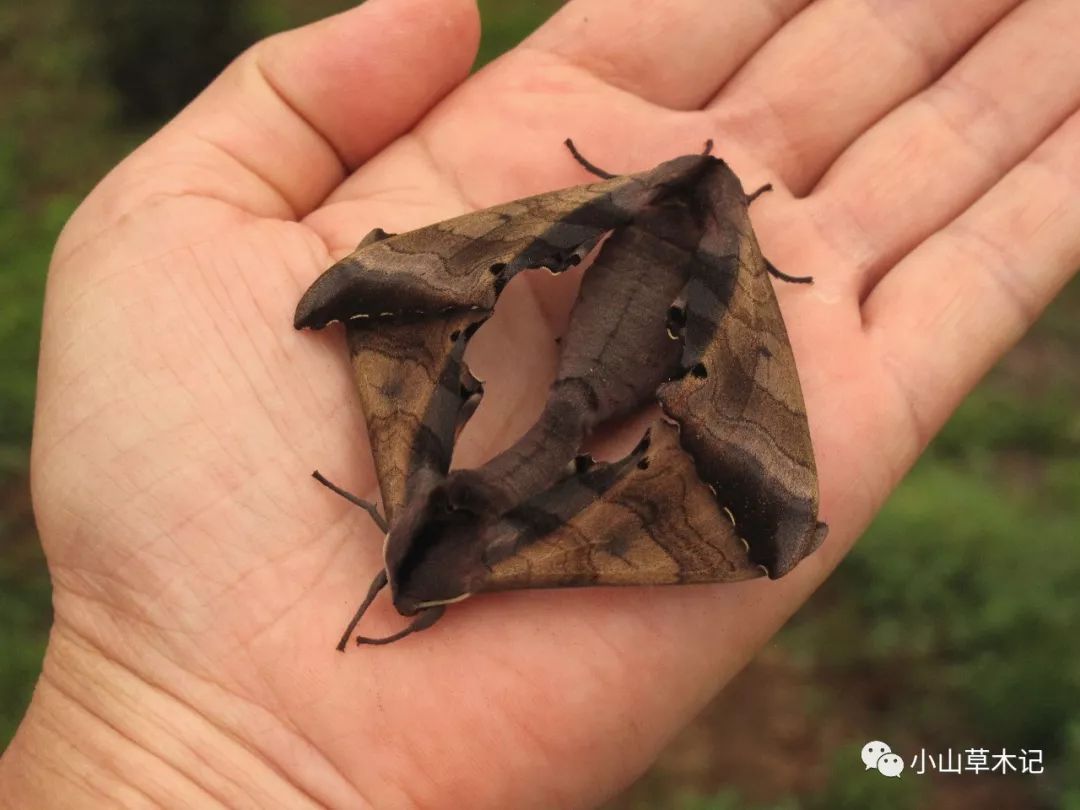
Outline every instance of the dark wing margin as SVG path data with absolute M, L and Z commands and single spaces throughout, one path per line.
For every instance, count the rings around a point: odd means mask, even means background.
M 681 378 L 661 386 L 658 395 L 664 412 L 681 425 L 680 442 L 694 459 L 701 479 L 716 491 L 718 502 L 733 513 L 736 532 L 749 543 L 751 557 L 775 578 L 785 574 L 821 544 L 828 528 L 817 520 L 819 496 L 815 460 L 795 360 L 764 259 L 750 225 L 745 196 L 737 178 L 725 165 L 719 163 L 714 177 L 703 185 L 703 214 L 708 218 L 686 293 L 686 316 L 683 364 L 686 372 Z

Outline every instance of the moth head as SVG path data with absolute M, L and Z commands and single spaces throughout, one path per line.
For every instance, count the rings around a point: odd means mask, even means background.
M 483 570 L 481 539 L 489 522 L 488 498 L 463 471 L 427 487 L 416 489 L 395 520 L 386 538 L 385 563 L 395 607 L 403 615 L 412 615 L 423 608 L 458 601 L 470 595 Z

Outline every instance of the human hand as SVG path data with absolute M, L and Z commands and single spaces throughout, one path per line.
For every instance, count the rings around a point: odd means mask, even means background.
M 14 806 L 156 803 L 171 806 L 587 806 L 640 773 L 666 739 L 751 656 L 828 574 L 965 392 L 1026 327 L 1080 263 L 1080 211 L 1072 203 L 1080 173 L 1080 69 L 1073 51 L 1080 27 L 1072 0 L 877 3 L 668 0 L 632 15 L 612 0 L 574 0 L 522 46 L 461 85 L 476 46 L 476 17 L 470 1 L 373 0 L 357 10 L 264 42 L 238 60 L 205 94 L 108 176 L 73 217 L 56 248 L 47 297 L 33 463 L 34 504 L 54 583 L 55 623 L 35 703 L 2 764 L 0 792 Z M 754 203 L 753 220 L 765 253 L 782 271 L 815 276 L 813 287 L 777 287 L 805 392 L 831 537 L 785 579 L 723 586 L 498 594 L 457 605 L 433 630 L 388 648 L 334 654 L 332 645 L 379 562 L 380 537 L 366 517 L 307 478 L 315 465 L 358 494 L 376 490 L 340 333 L 294 334 L 291 311 L 306 284 L 374 226 L 397 232 L 500 201 L 588 180 L 560 147 L 567 135 L 605 169 L 633 172 L 697 148 L 709 136 L 749 189 L 768 181 L 778 190 Z M 519 435 L 541 405 L 553 326 L 564 314 L 569 283 L 528 276 L 508 288 L 495 319 L 476 337 L 474 367 L 492 382 L 462 460 L 475 461 Z M 400 623 L 385 603 L 364 619 L 372 636 Z M 530 349 L 506 354 L 498 340 Z

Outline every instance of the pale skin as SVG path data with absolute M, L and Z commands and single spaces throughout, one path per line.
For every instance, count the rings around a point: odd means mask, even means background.
M 516 51 L 467 80 L 479 29 L 469 0 L 374 0 L 346 14 L 263 42 L 239 58 L 200 98 L 105 178 L 71 219 L 56 247 L 48 287 L 32 465 L 34 505 L 55 588 L 55 622 L 34 703 L 0 765 L 0 805 L 11 807 L 587 807 L 631 782 L 679 727 L 739 670 L 829 574 L 940 425 L 989 366 L 1021 335 L 1080 264 L 1080 70 L 1076 0 L 910 0 L 664 0 L 632 15 L 617 0 L 574 0 Z M 332 649 L 379 562 L 381 538 L 368 516 L 308 478 L 316 466 L 344 487 L 370 498 L 377 489 L 339 332 L 294 333 L 291 312 L 303 288 L 374 226 L 399 231 L 505 200 L 589 179 L 559 145 L 569 135 L 592 161 L 614 172 L 642 170 L 712 139 L 748 187 L 775 185 L 751 210 L 764 252 L 781 271 L 815 276 L 813 287 L 776 284 L 802 377 L 831 537 L 785 579 L 724 586 L 517 593 L 474 598 L 452 608 L 436 627 L 392 647 Z M 509 315 L 476 337 L 475 366 L 492 384 L 460 459 L 476 463 L 521 434 L 541 404 L 572 285 L 539 279 L 511 286 L 501 304 Z M 395 630 L 401 619 L 381 600 L 364 621 L 369 635 Z

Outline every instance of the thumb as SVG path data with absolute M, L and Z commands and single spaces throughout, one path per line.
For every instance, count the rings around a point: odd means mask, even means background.
M 179 115 L 125 160 L 99 185 L 71 220 L 56 251 L 57 258 L 109 227 L 149 200 L 177 196 L 196 196 L 226 202 L 245 213 L 297 220 L 317 206 L 351 171 L 406 131 L 466 76 L 475 56 L 480 29 L 474 0 L 369 0 L 361 6 L 301 28 L 267 38 L 243 53 Z

